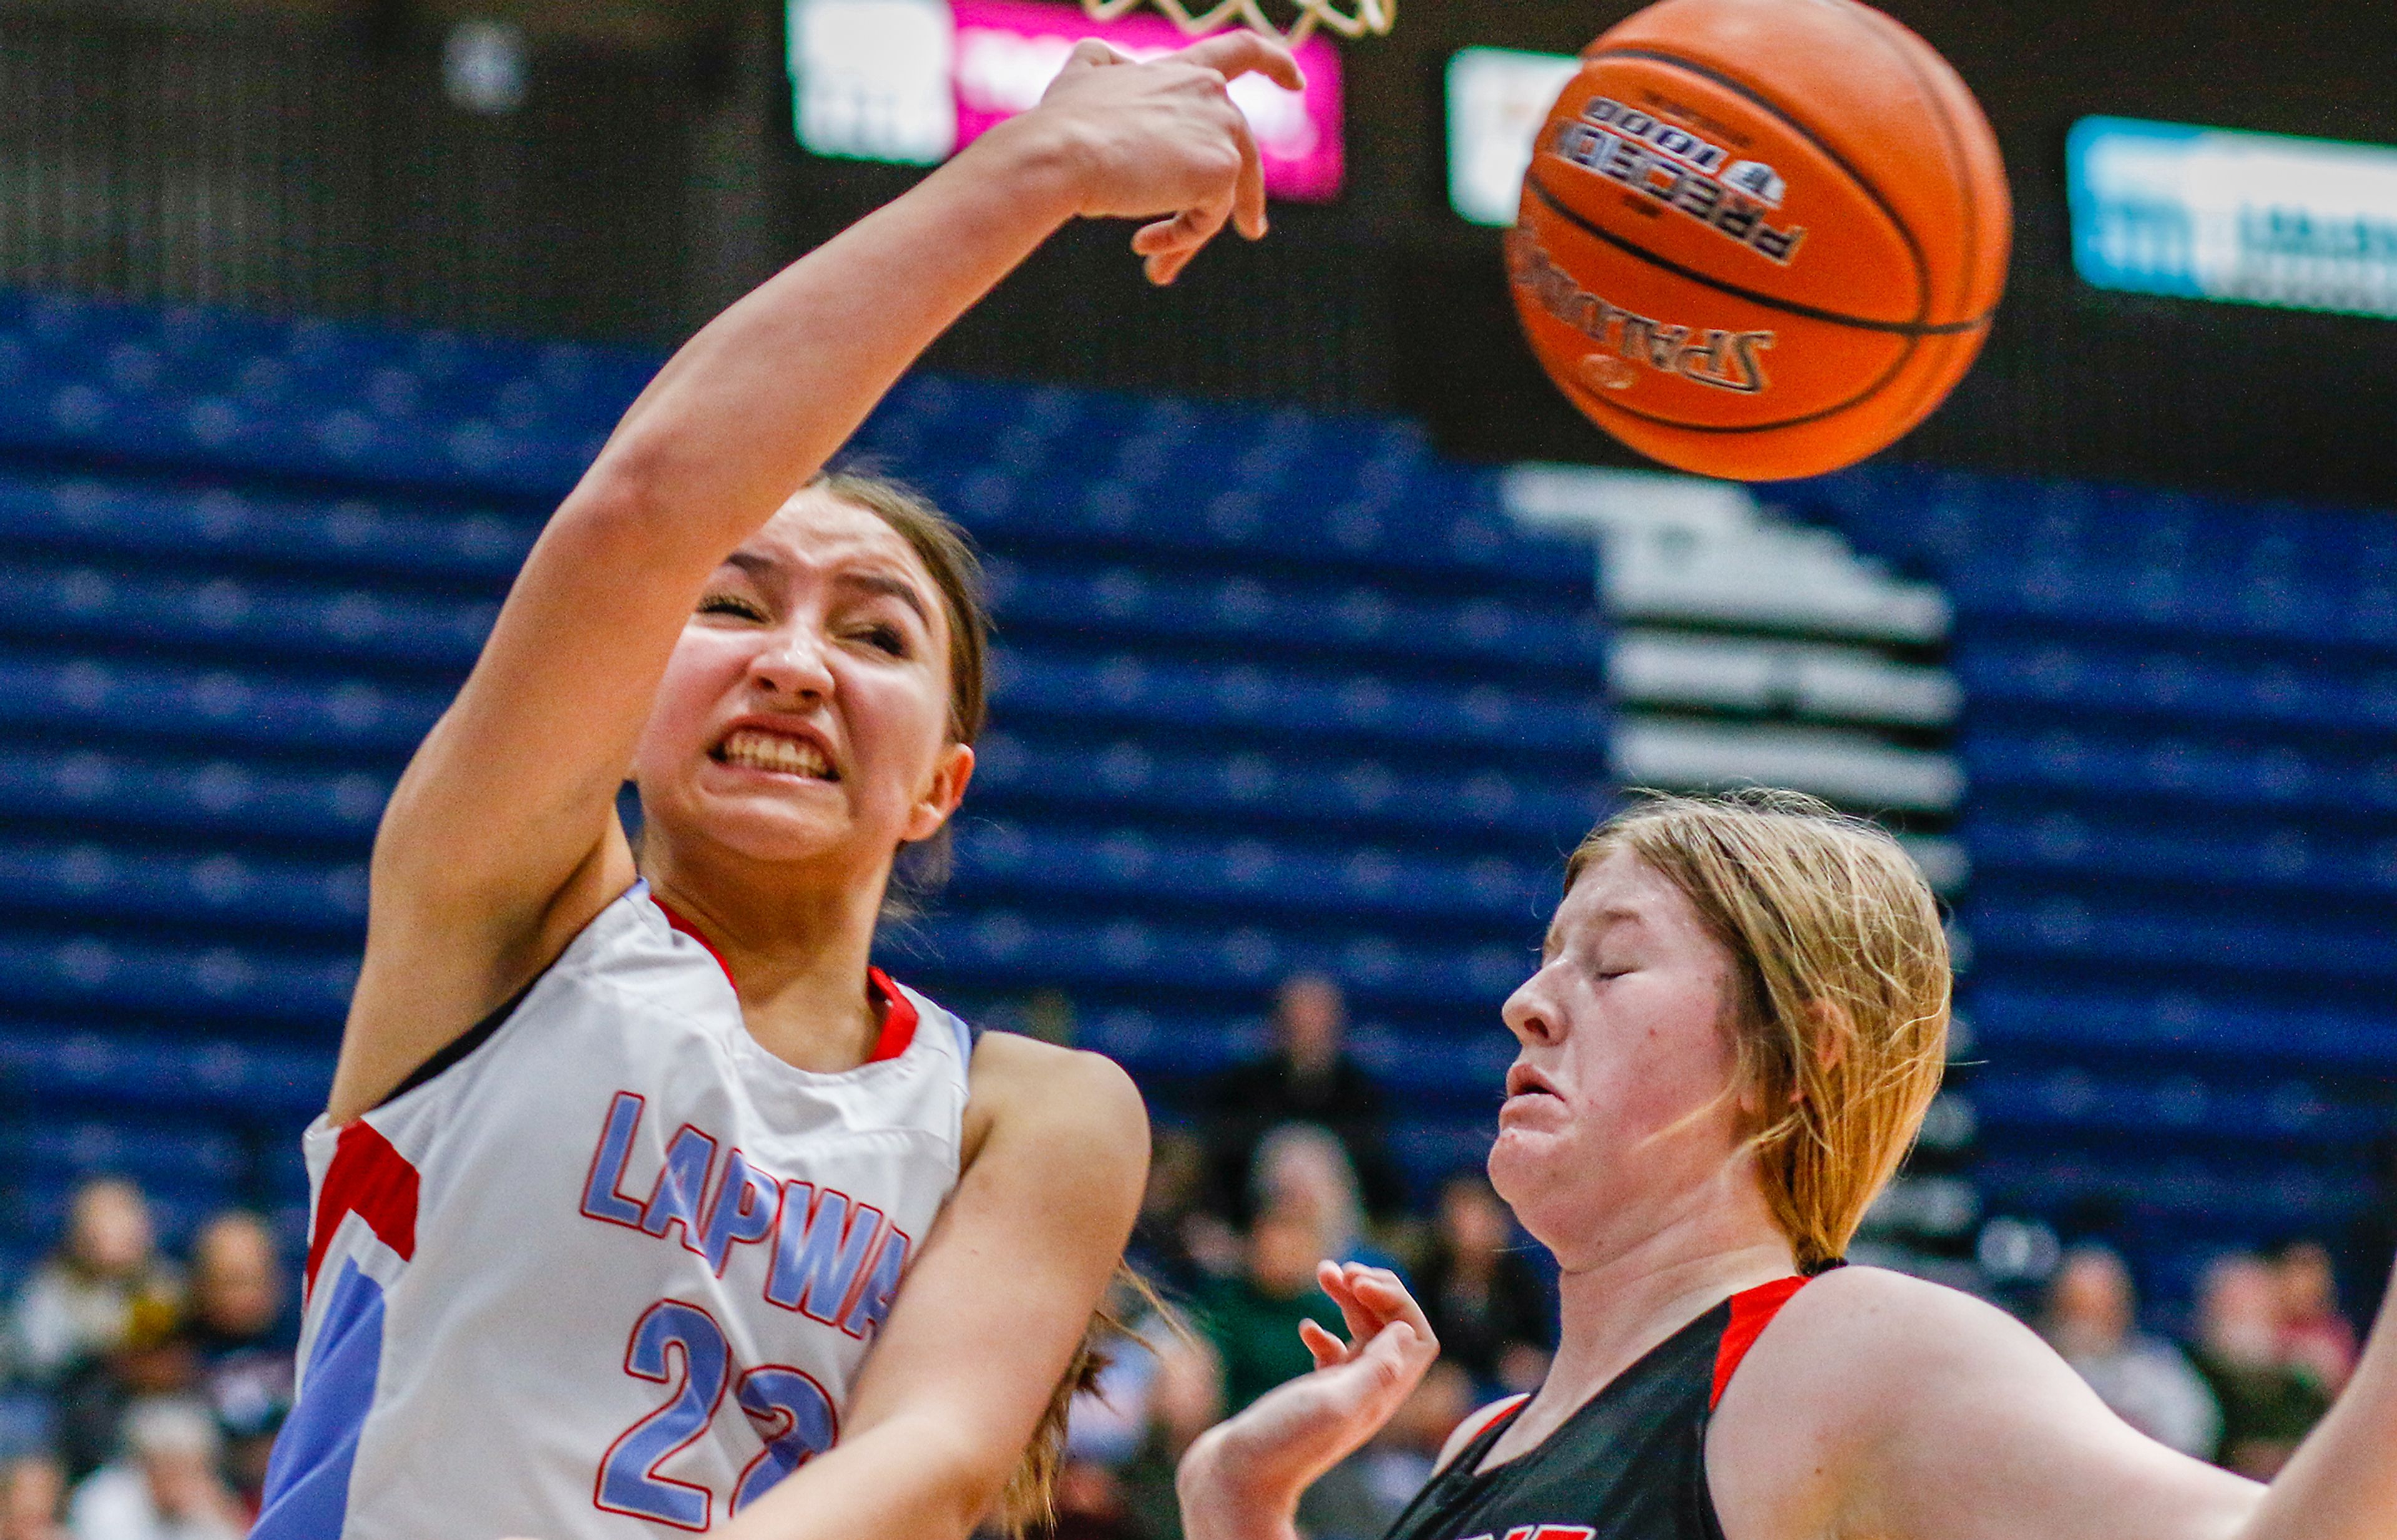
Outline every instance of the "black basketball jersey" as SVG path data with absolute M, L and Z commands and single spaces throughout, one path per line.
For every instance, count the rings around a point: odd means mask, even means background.
M 1792 1278 L 1738 1293 L 1692 1321 L 1618 1375 L 1536 1447 L 1484 1474 L 1476 1469 L 1521 1405 L 1495 1418 L 1414 1498 L 1386 1540 L 1723 1540 L 1707 1482 L 1703 1443 L 1708 1420 L 1741 1358 L 1779 1307 L 1807 1280 Z

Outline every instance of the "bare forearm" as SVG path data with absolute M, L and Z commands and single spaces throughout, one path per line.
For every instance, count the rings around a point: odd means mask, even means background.
M 852 1540 L 858 1536 L 903 1536 L 918 1540 L 965 1540 L 996 1500 L 1006 1471 L 995 1471 L 941 1425 L 918 1419 L 892 1419 L 810 1460 L 745 1509 L 724 1532 L 725 1540 Z
M 2385 1306 L 2366 1344 L 2358 1370 L 2333 1409 L 2272 1482 L 2254 1516 L 2240 1533 L 2240 1540 L 2388 1540 L 2397 1533 L 2397 1335 Z
M 714 319 L 677 352 L 632 408 L 603 453 L 602 467 L 628 467 L 669 498 L 677 523 L 704 532 L 709 562 L 759 524 L 835 451 L 925 348 L 1075 213 L 1076 194 L 1070 141 L 1033 115 L 1005 124 L 906 194 L 791 265 Z

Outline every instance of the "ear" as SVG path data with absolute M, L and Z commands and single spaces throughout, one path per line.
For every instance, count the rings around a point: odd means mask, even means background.
M 960 803 L 971 777 L 976 757 L 971 746 L 952 742 L 943 749 L 923 792 L 910 809 L 907 823 L 902 836 L 903 842 L 912 844 L 930 837 L 939 830 Z
M 1855 1028 L 1853 1017 L 1843 1007 L 1829 1001 L 1818 1000 L 1811 1003 L 1808 1009 L 1817 1026 L 1812 1046 L 1817 1072 L 1827 1077 L 1841 1067 L 1852 1050 Z

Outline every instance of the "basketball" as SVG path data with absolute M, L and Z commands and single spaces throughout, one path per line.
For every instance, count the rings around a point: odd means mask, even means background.
M 2010 239 L 2010 201 L 1997 141 L 1975 99 L 1946 60 L 1896 20 L 1853 0 L 1664 0 L 1627 19 L 1591 44 L 1542 127 L 1506 246 L 1511 290 L 1532 349 L 1568 399 L 1623 443 L 1680 470 L 1746 481 L 1796 477 L 1848 466 L 1894 442 L 1934 410 L 1971 366 L 2003 288 Z

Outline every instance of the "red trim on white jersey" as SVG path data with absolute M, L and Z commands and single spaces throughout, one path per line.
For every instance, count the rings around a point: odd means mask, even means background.
M 880 968 L 869 968 L 867 978 L 869 998 L 875 1007 L 879 1025 L 878 1037 L 865 1062 L 872 1063 L 896 1059 L 912 1044 L 918 1021 L 918 1011 Z M 707 937 L 652 891 L 650 898 L 674 930 L 693 939 L 704 948 L 731 984 L 731 974 L 720 953 Z
M 341 1220 L 353 1212 L 363 1218 L 376 1238 L 405 1261 L 412 1259 L 420 1191 L 420 1173 L 380 1132 L 361 1118 L 340 1131 L 334 1153 L 320 1187 L 305 1267 L 304 1288 L 311 1290 Z

